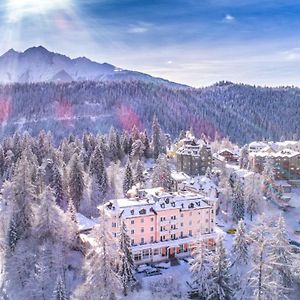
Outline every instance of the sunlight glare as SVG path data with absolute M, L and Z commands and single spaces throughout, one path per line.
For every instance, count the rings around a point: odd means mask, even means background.
M 25 17 L 32 15 L 44 15 L 50 13 L 51 11 L 69 8 L 71 4 L 71 0 L 7 0 L 7 15 L 8 21 L 12 23 L 17 22 L 21 20 Z

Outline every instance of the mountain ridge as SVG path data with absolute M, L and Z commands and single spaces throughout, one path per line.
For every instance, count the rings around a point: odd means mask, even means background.
M 169 81 L 165 79 L 154 77 L 150 75 L 136 71 L 123 69 L 108 63 L 99 63 L 84 56 L 75 58 L 71 58 L 63 54 L 52 52 L 41 46 L 36 47 L 31 47 L 22 52 L 18 52 L 12 48 L 0 56 L 0 83 L 5 84 L 9 83 L 26 82 L 30 83 L 39 82 L 46 82 L 53 81 L 60 82 L 83 81 L 89 80 L 96 81 L 120 81 L 141 80 L 147 82 L 152 82 L 164 84 L 173 87 L 188 87 L 185 85 Z

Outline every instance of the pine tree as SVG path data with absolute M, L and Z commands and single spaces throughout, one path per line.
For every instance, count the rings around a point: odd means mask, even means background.
M 234 264 L 240 265 L 249 263 L 248 262 L 248 244 L 245 226 L 244 220 L 240 219 L 238 223 L 237 228 L 236 234 L 234 238 L 233 244 L 233 248 L 232 250 L 234 258 Z
M 138 160 L 135 167 L 134 178 L 135 185 L 136 184 L 144 185 L 143 184 L 145 180 L 144 175 L 144 168 L 143 164 L 141 160 Z
M 194 254 L 193 253 L 194 258 L 193 262 L 190 268 L 192 275 L 193 288 L 197 289 L 198 294 L 201 299 L 207 299 L 207 297 L 213 293 L 212 278 L 212 273 L 213 269 L 212 258 L 211 253 L 208 251 L 207 246 L 201 239 L 197 244 Z
M 280 278 L 280 283 L 286 288 L 291 288 L 293 280 L 292 270 L 293 262 L 294 264 L 293 256 L 289 242 L 287 237 L 287 233 L 284 219 L 281 215 L 278 220 L 277 225 L 271 237 L 270 244 L 270 263 L 273 268 L 273 272 Z
M 241 219 L 243 219 L 245 214 L 245 210 L 244 195 L 241 182 L 237 180 L 237 181 L 234 182 L 233 194 L 232 207 L 232 211 L 233 219 L 236 223 Z
M 97 147 L 94 151 L 91 158 L 90 165 L 90 171 L 91 175 L 96 177 L 96 179 L 98 186 L 99 192 L 102 199 L 106 196 L 108 189 L 108 184 L 107 173 L 105 167 L 104 159 L 101 151 L 99 147 Z
M 53 292 L 53 300 L 66 300 L 68 299 L 67 294 L 65 290 L 65 286 L 63 281 L 61 277 L 62 276 L 58 276 L 55 288 Z
M 118 157 L 117 139 L 117 134 L 115 129 L 113 128 L 115 127 L 111 127 L 109 132 L 108 139 L 108 149 L 110 158 L 115 162 L 117 161 Z
M 84 269 L 86 273 L 86 278 L 84 283 L 80 286 L 76 292 L 77 299 L 103 299 L 108 300 L 115 299 L 121 288 L 121 284 L 119 276 L 117 273 L 116 267 L 119 263 L 119 257 L 118 248 L 110 232 L 107 227 L 108 221 L 103 211 L 99 219 L 99 224 L 95 226 L 90 234 L 91 238 L 93 239 L 94 245 L 88 252 L 85 259 Z
M 16 166 L 15 173 L 13 180 L 14 197 L 15 211 L 15 219 L 17 223 L 17 233 L 19 238 L 25 237 L 29 235 L 31 227 L 33 223 L 34 215 L 34 209 L 36 197 L 34 187 L 32 183 L 32 178 L 31 167 L 28 161 L 24 156 L 18 162 Z
M 166 157 L 163 153 L 158 158 L 154 167 L 152 175 L 152 187 L 163 187 L 167 190 L 170 190 L 172 185 L 171 171 Z
M 141 160 L 144 154 L 145 148 L 145 147 L 141 140 L 140 139 L 136 139 L 138 140 L 135 140 L 132 146 L 132 149 L 130 154 L 132 161 L 134 161 Z
M 134 184 L 132 170 L 129 161 L 128 162 L 125 171 L 125 173 L 123 181 L 123 190 L 125 196 L 130 189 L 131 189 Z
M 119 274 L 120 276 L 123 289 L 123 294 L 126 296 L 128 293 L 128 288 L 129 290 L 131 284 L 135 283 L 135 279 L 133 274 L 134 266 L 130 245 L 130 240 L 128 235 L 127 234 L 127 230 L 126 226 L 124 222 L 122 222 L 122 225 L 120 231 L 120 257 Z
M 54 164 L 52 170 L 52 176 L 51 187 L 52 187 L 54 192 L 55 198 L 57 205 L 63 209 L 65 208 L 65 200 L 63 188 L 63 183 L 62 176 L 59 169 L 56 164 Z
M 255 225 L 250 235 L 252 242 L 252 269 L 250 273 L 249 284 L 252 288 L 253 298 L 258 300 L 271 299 L 284 299 L 285 297 L 286 289 L 281 285 L 279 276 L 273 272 L 273 266 L 270 259 L 270 229 L 266 222 L 264 215 L 260 224 Z
M 72 220 L 75 224 L 77 221 L 76 214 L 77 212 L 72 200 L 73 199 L 69 199 L 67 211 L 66 213 L 69 215 L 70 220 Z
M 71 198 L 76 209 L 77 210 L 78 210 L 80 206 L 80 202 L 82 198 L 85 185 L 84 180 L 84 175 L 83 166 L 77 154 L 75 153 L 72 158 L 70 162 L 69 171 L 69 180 L 70 198 Z
M 212 272 L 210 278 L 212 286 L 212 293 L 208 297 L 208 299 L 223 300 L 228 300 L 233 298 L 232 293 L 232 287 L 230 271 L 229 266 L 229 261 L 227 257 L 226 251 L 222 239 L 219 239 L 216 244 L 216 250 L 214 254 L 212 254 Z
M 11 252 L 13 252 L 15 249 L 18 239 L 19 239 L 17 229 L 17 223 L 15 219 L 15 216 L 12 216 L 9 227 L 8 238 L 8 245 Z
M 263 188 L 264 194 L 267 198 L 268 199 L 272 199 L 273 197 L 274 189 L 273 187 L 275 179 L 274 161 L 273 159 L 268 157 L 265 162 L 264 167 L 262 174 L 263 180 Z
M 161 129 L 158 120 L 156 116 L 154 116 L 152 126 L 152 139 L 151 144 L 153 156 L 154 160 L 155 158 L 156 160 L 161 152 Z

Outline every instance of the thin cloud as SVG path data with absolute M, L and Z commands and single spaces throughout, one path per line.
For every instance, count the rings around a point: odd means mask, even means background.
M 223 20 L 226 22 L 231 23 L 229 22 L 234 22 L 235 21 L 235 17 L 229 14 L 226 14 Z

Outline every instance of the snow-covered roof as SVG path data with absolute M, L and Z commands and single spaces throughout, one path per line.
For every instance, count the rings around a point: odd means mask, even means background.
M 249 144 L 249 148 L 257 148 L 264 147 L 268 145 L 266 142 L 258 141 L 254 141 L 250 143 Z
M 207 203 L 212 200 L 208 198 L 201 194 L 189 191 L 170 192 L 166 192 L 161 188 L 152 188 L 152 189 L 139 190 L 139 197 L 118 199 L 112 200 L 105 204 L 105 208 L 110 211 L 123 216 L 133 216 L 150 215 L 154 214 L 158 211 L 171 209 L 192 210 L 190 209 L 208 208 L 212 206 Z
M 260 157 L 271 157 L 276 158 L 287 157 L 291 158 L 295 156 L 300 155 L 300 152 L 295 151 L 290 149 L 284 148 L 286 149 L 281 150 L 277 152 L 275 152 L 269 153 L 264 151 L 260 151 L 254 154 L 255 156 Z
M 97 223 L 94 221 L 86 217 L 80 213 L 76 213 L 76 219 L 78 224 L 79 230 L 80 232 L 89 230 L 93 229 L 93 228 Z
M 281 147 L 284 147 L 292 145 L 296 145 L 298 144 L 299 146 L 300 142 L 298 141 L 292 141 L 288 140 L 286 141 L 276 142 L 276 146 L 277 145 Z
M 183 172 L 180 172 L 172 171 L 171 174 L 172 179 L 178 182 L 180 182 L 185 181 L 190 179 L 190 176 L 189 176 Z

